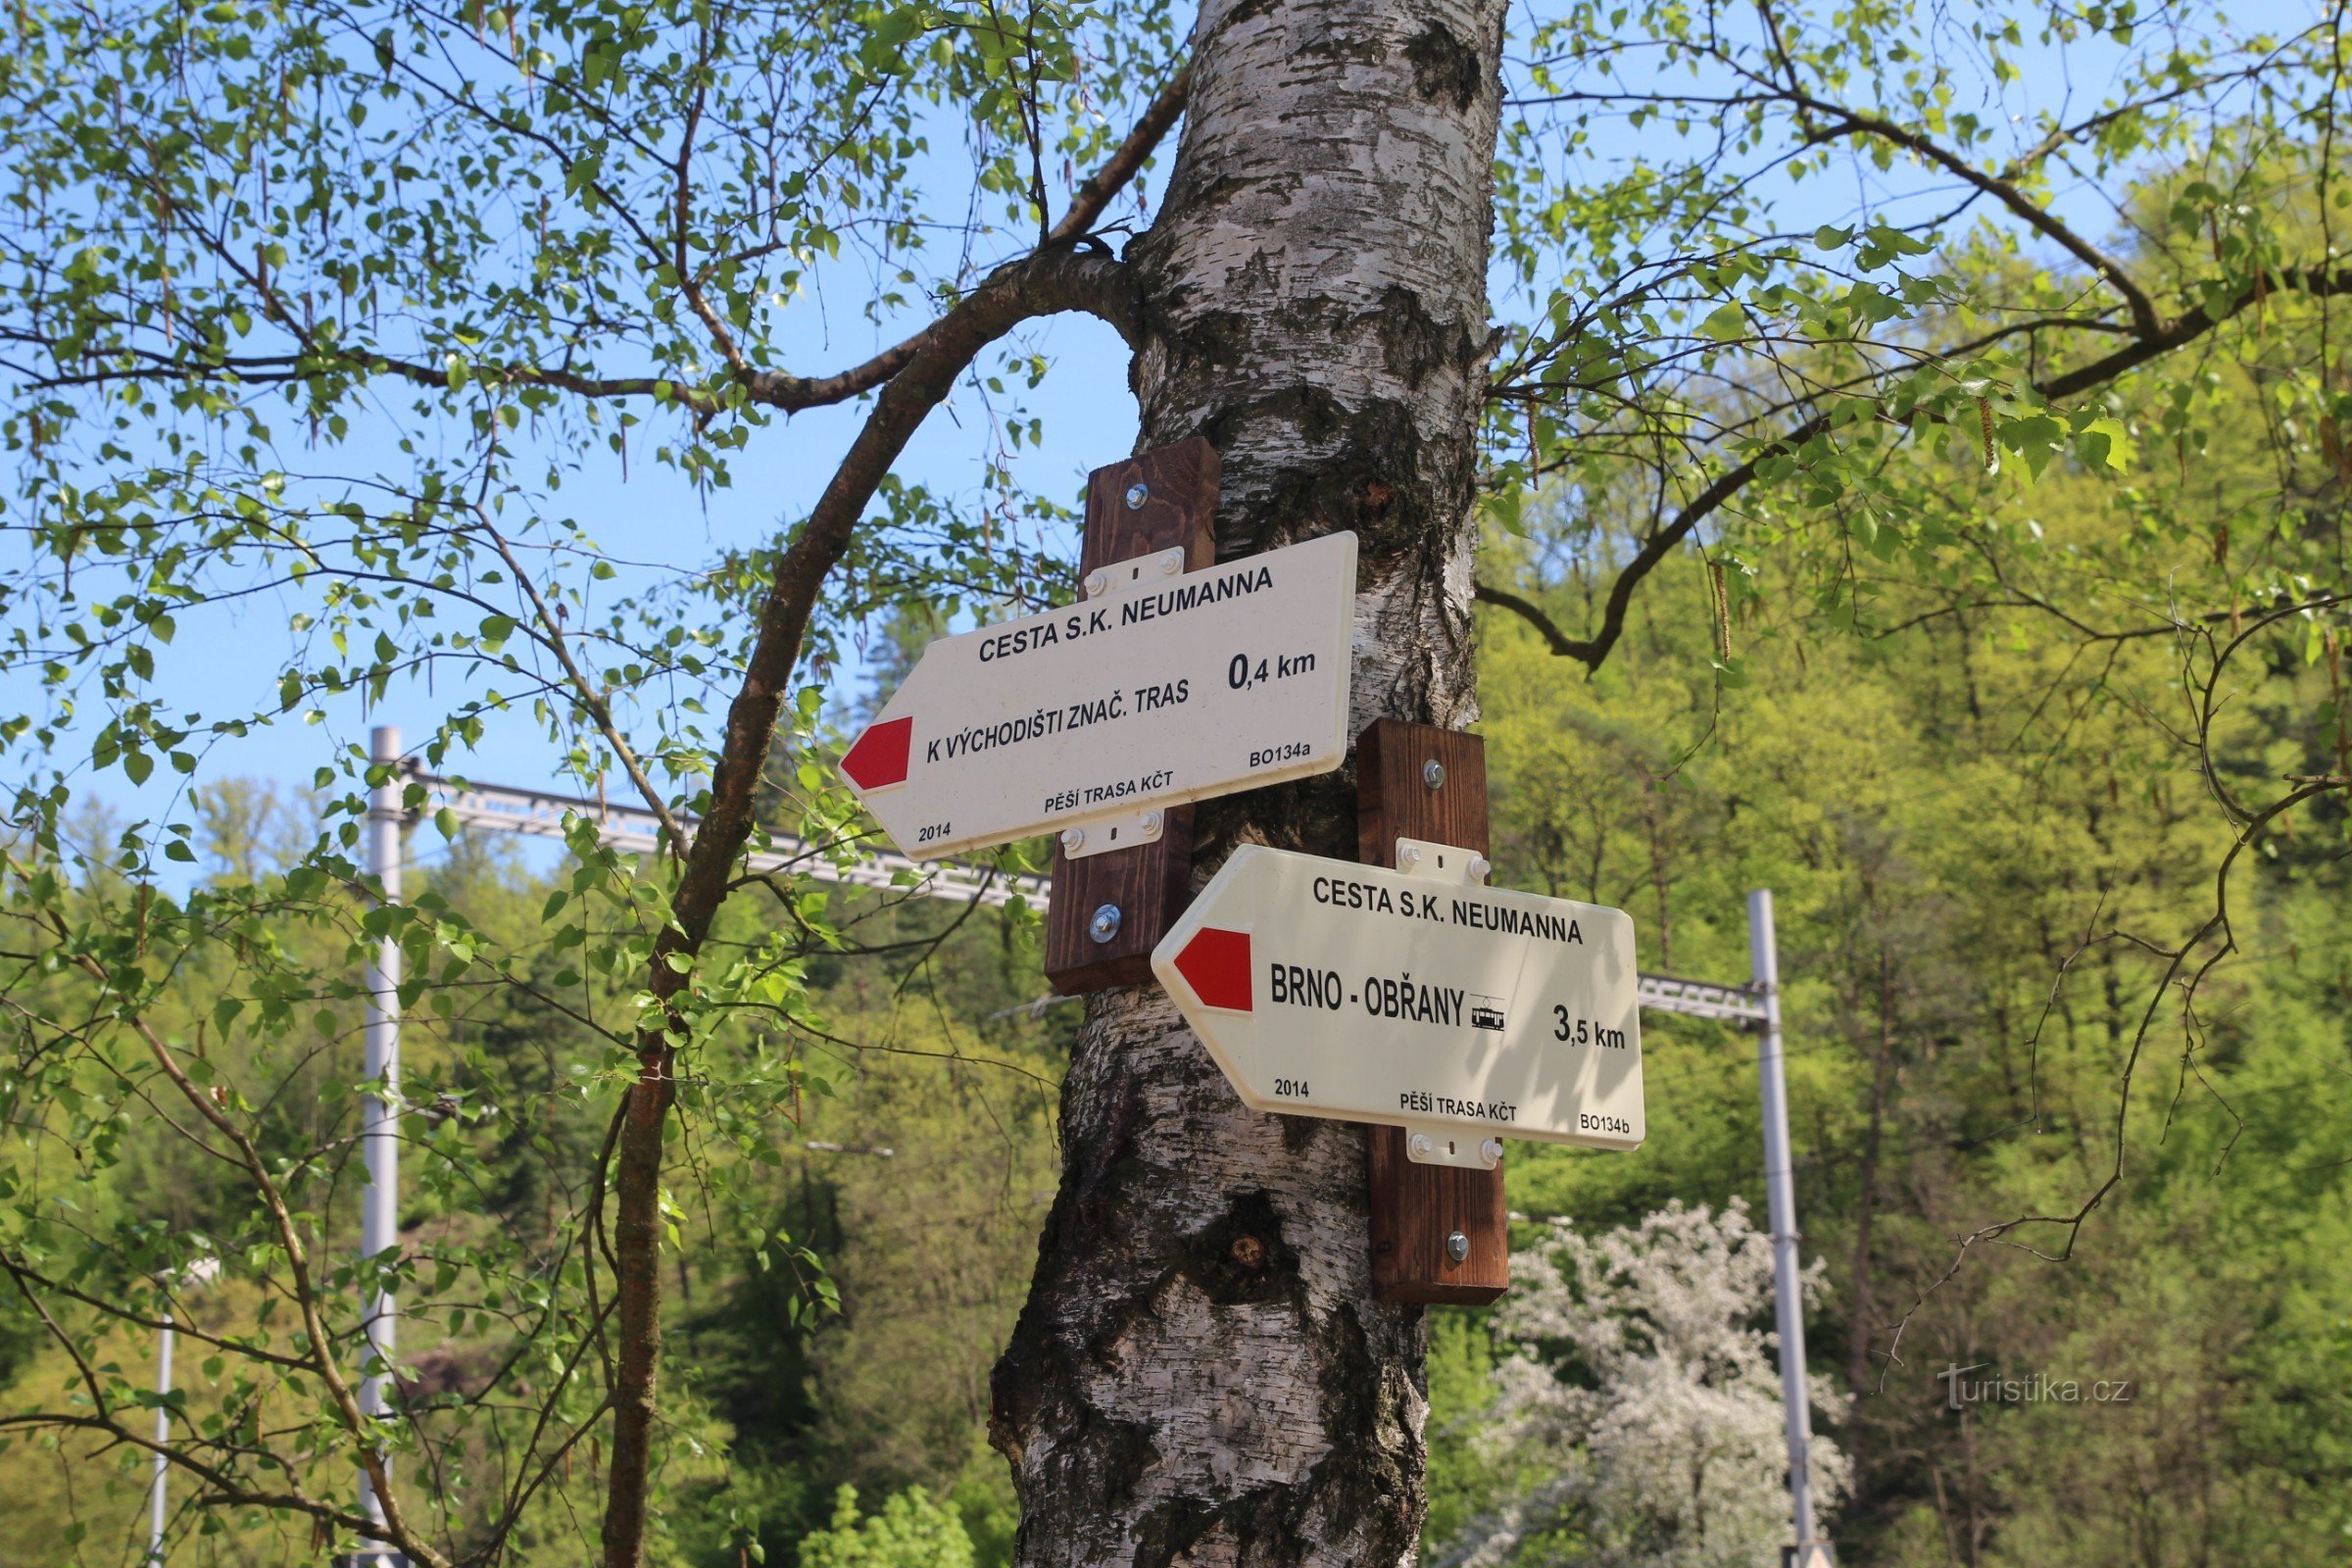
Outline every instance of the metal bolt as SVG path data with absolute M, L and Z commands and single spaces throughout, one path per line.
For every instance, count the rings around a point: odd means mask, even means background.
M 1074 827 L 1064 830 L 1060 837 L 1061 846 L 1066 854 L 1075 854 L 1085 843 L 1085 831 L 1081 828 Z
M 1160 832 L 1163 821 L 1161 812 L 1157 810 L 1151 810 L 1143 813 L 1140 822 L 1141 829 L 1147 835 L 1155 835 Z
M 1473 882 L 1483 883 L 1492 871 L 1492 863 L 1484 855 L 1474 855 L 1469 867 L 1469 874 Z
M 1172 553 L 1163 555 L 1160 564 L 1160 570 L 1163 575 L 1171 575 L 1177 573 L 1180 567 L 1180 562 L 1177 556 Z
M 1114 938 L 1120 929 L 1122 917 L 1119 906 L 1105 904 L 1098 907 L 1094 912 L 1088 928 L 1092 940 L 1099 944 L 1106 944 Z
M 1444 767 L 1438 760 L 1432 759 L 1425 761 L 1422 771 L 1423 782 L 1430 790 L 1437 790 L 1443 786 L 1446 776 Z
M 1422 858 L 1422 852 L 1418 846 L 1407 844 L 1400 847 L 1398 857 L 1400 869 L 1408 869 L 1417 864 Z
M 1498 1139 L 1489 1138 L 1481 1145 L 1481 1155 L 1490 1167 L 1498 1164 L 1503 1154 L 1503 1147 Z
M 1426 1160 L 1433 1152 L 1434 1147 L 1430 1138 L 1423 1134 L 1413 1134 L 1409 1141 L 1408 1151 L 1415 1158 Z
M 1469 1249 L 1469 1240 L 1461 1230 L 1454 1230 L 1447 1236 L 1446 1244 L 1447 1255 L 1451 1261 L 1457 1264 L 1465 1262 Z
M 1084 580 L 1084 591 L 1090 597 L 1101 596 L 1106 585 L 1106 578 L 1104 572 L 1099 569 L 1088 574 Z
M 1140 510 L 1149 499 L 1150 492 L 1147 484 L 1140 480 L 1128 486 L 1124 496 L 1126 506 L 1130 510 Z

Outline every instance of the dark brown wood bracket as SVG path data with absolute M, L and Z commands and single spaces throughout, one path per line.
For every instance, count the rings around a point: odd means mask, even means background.
M 1503 1169 L 1488 1171 L 1413 1163 L 1406 1155 L 1406 1134 L 1398 1127 L 1368 1128 L 1371 1261 L 1375 1297 L 1386 1301 L 1480 1305 L 1494 1300 L 1508 1289 L 1508 1240 Z M 1393 867 L 1396 839 L 1407 837 L 1488 853 L 1490 827 L 1483 739 L 1463 733 L 1385 718 L 1368 727 L 1356 742 L 1359 859 Z
M 1150 844 L 1070 860 L 1056 844 L 1053 853 L 1053 893 L 1046 924 L 1045 970 L 1050 984 L 1063 996 L 1151 982 L 1150 954 L 1190 903 L 1194 809 L 1186 805 L 1166 809 L 1161 837 Z M 1214 518 L 1219 495 L 1220 456 L 1206 440 L 1196 438 L 1094 470 L 1088 484 L 1080 576 L 1135 557 L 1182 547 L 1188 571 L 1214 564 Z

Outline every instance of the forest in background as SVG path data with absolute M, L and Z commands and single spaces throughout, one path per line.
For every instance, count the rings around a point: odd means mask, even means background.
M 1480 661 L 1500 882 L 1632 909 L 1645 968 L 1743 980 L 1745 889 L 1776 890 L 1787 982 L 1792 1119 L 1807 1253 L 1826 1270 L 1809 1327 L 1814 1367 L 1837 1388 L 1816 1418 L 1853 1464 L 1853 1492 L 1831 1525 L 1847 1560 L 1889 1565 L 2315 1563 L 2337 1560 L 2352 1525 L 2352 1161 L 2344 1155 L 2352 966 L 2341 811 L 2328 800 L 2278 821 L 2231 883 L 2237 946 L 2182 1007 L 2160 956 L 2206 916 L 2232 831 L 2215 810 L 2181 713 L 2193 691 L 2178 637 L 2090 637 L 2031 604 L 1975 607 L 1883 568 L 1841 622 L 1821 612 L 1796 556 L 1771 558 L 1733 613 L 1708 562 L 1690 556 L 1642 604 L 1620 655 L 1592 679 L 1570 678 L 1518 617 L 1488 612 Z M 828 912 L 841 933 L 808 949 L 801 1027 L 719 1037 L 796 1073 L 787 1111 L 748 1130 L 690 1107 L 668 1202 L 681 1318 L 668 1346 L 675 1435 L 660 1484 L 664 1548 L 678 1564 L 1004 1564 L 1016 1518 L 1008 1480 L 986 1441 L 989 1370 L 1018 1309 L 1054 1182 L 1054 1093 L 1069 1003 L 1046 1004 L 1032 916 L 804 889 L 732 918 L 787 924 Z M 412 1248 L 492 1228 L 518 1247 L 546 1243 L 602 1132 L 576 1086 L 598 1046 L 520 978 L 437 1004 L 410 1030 L 411 1091 L 433 1139 L 473 1141 L 472 1162 L 421 1167 L 402 1222 Z M 1974 529 L 2038 539 L 2045 571 L 2087 571 L 2135 511 L 2163 507 L 2182 540 L 2179 575 L 2226 578 L 2247 554 L 2341 550 L 2343 480 L 2313 432 L 2280 431 L 2251 374 L 2192 467 L 2160 450 L 2122 479 L 2062 460 L 2034 486 L 2002 488 L 1962 458 L 1942 467 Z M 1554 1215 L 1591 1230 L 1633 1224 L 1671 1201 L 1762 1204 L 1752 1039 L 1724 1027 L 1653 1015 L 1643 1025 L 1650 1141 L 1631 1156 L 1512 1144 L 1508 1187 L 1524 1245 Z M 117 1563 L 143 1544 L 144 1459 L 40 1439 L 0 1450 L 0 1562 Z M 1432 1312 L 1432 1554 L 1557 1458 L 1481 1440 L 1502 1344 L 1488 1312 Z M 2340 744 L 2340 650 L 2300 636 L 2260 639 L 2213 743 L 2221 770 L 2251 779 L 2324 769 Z M 229 1234 L 238 1193 L 149 1119 L 34 1132 L 16 1099 L 8 1181 L 102 1142 L 122 1158 L 77 1195 L 183 1233 Z M 507 845 L 440 835 L 417 828 L 412 888 L 555 970 L 564 958 L 532 936 L 569 872 L 533 872 Z M 510 1301 L 405 1329 L 412 1407 L 494 1407 L 516 1339 Z M 224 878 L 251 878 L 312 831 L 302 798 L 257 784 L 209 796 L 204 854 Z M 1572 563 L 1612 550 L 1603 522 L 1541 506 L 1489 548 L 1566 610 L 1581 590 Z M 295 1147 L 327 1146 L 351 1112 L 326 1058 L 356 1047 L 349 1008 L 319 1020 L 318 1061 L 269 1108 Z M 1990 1377 L 2131 1381 L 2130 1402 L 1944 1405 L 1949 1366 Z M 590 1444 L 570 1461 L 580 1499 L 551 1488 L 511 1561 L 571 1561 L 601 1455 Z M 66 1389 L 74 1374 L 14 1298 L 0 1307 L 0 1372 L 14 1396 Z M 258 1519 L 246 1530 L 210 1523 L 175 1561 L 302 1562 L 307 1544 Z M 171 991 L 199 1032 L 236 967 L 228 951 L 187 954 Z M 1599 1560 L 1572 1522 L 1518 1548 L 1521 1562 Z M 2065 1226 L 2001 1224 L 2069 1211 L 2121 1171 L 2070 1249 Z M 322 1247 L 348 1249 L 349 1183 L 314 1220 Z M 109 1343 L 127 1376 L 146 1377 L 153 1342 L 120 1333 Z M 198 1308 L 220 1331 L 256 1310 L 233 1289 Z M 2150 1005 L 2156 1013 L 2127 1101 L 2120 1078 Z M 738 1172 L 720 1201 L 697 1178 L 715 1161 Z M 204 1408 L 204 1357 L 181 1351 Z M 494 1473 L 496 1439 L 463 1451 Z
M 1498 268 L 1566 278 L 1508 340 L 1486 412 L 1479 671 L 1500 881 L 1632 909 L 1644 966 L 1733 981 L 1745 975 L 1744 891 L 1779 895 L 1799 1205 L 1822 1285 L 1809 1321 L 1821 1428 L 1851 1471 L 1830 1528 L 1848 1563 L 2330 1564 L 2352 1529 L 2352 1256 L 2345 1234 L 2347 710 L 2342 675 L 2352 389 L 2330 346 L 2336 16 L 2306 106 L 2194 120 L 2092 117 L 2072 150 L 2111 177 L 2126 256 L 2060 263 L 2013 229 L 1863 220 L 1789 237 L 1725 204 L 1743 176 L 1701 158 L 1680 180 L 1555 185 L 1519 123 L 1507 135 Z M 1059 1171 L 1054 1093 L 1077 1007 L 1047 1005 L 1028 917 L 745 877 L 697 953 L 655 955 L 670 906 L 661 870 L 575 839 L 555 867 L 419 819 L 406 904 L 372 910 L 354 867 L 367 761 L 344 755 L 314 781 L 209 785 L 187 825 L 122 820 L 27 760 L 5 894 L 12 1018 L 0 1145 L 0 1394 L 28 1429 L 0 1436 L 0 1563 L 127 1564 L 144 1549 L 145 1455 L 70 1425 L 96 1405 L 143 1423 L 159 1268 L 225 1254 L 225 1284 L 174 1289 L 187 1450 L 346 1498 L 351 1442 L 302 1355 L 286 1234 L 308 1245 L 342 1335 L 366 1284 L 397 1280 L 406 1303 L 396 1458 L 438 1543 L 534 1568 L 590 1557 L 612 1457 L 606 1450 L 604 1165 L 657 962 L 698 979 L 655 1033 L 691 1045 L 657 1175 L 667 1315 L 653 1560 L 696 1567 L 955 1568 L 1008 1560 L 1016 1505 L 988 1435 L 990 1370 L 1019 1309 Z M 172 573 L 275 537 L 278 473 L 228 483 L 234 515 L 160 552 L 127 470 L 116 490 L 45 489 L 58 623 L 54 709 L 11 720 L 6 739 L 140 783 L 191 737 L 141 696 L 192 594 Z M 1431 1313 L 1429 1560 L 1690 1565 L 1754 1558 L 1736 1535 L 1622 1539 L 1578 1498 L 1508 1542 L 1492 1525 L 1582 1456 L 1499 1435 L 1511 1367 L 1601 1387 L 1574 1345 L 1519 1335 L 1509 1311 Z M 1681 1205 L 1762 1205 L 1752 1040 L 1722 1027 L 1652 1018 L 1645 1030 L 1651 1138 L 1637 1155 L 1511 1147 L 1523 1264 L 1559 1232 L 1619 1237 Z M 907 654 L 932 623 L 1064 586 L 1051 554 L 913 485 L 892 487 L 813 637 L 820 671 L 858 634 Z M 445 656 L 504 673 L 565 644 L 562 612 L 440 620 L 338 578 L 330 632 L 287 669 L 284 715 Z M 381 937 L 410 952 L 404 1255 L 354 1266 L 362 964 Z M 757 548 L 615 612 L 585 699 L 733 669 L 727 620 L 765 578 Z M 1986 136 L 1892 24 L 1858 12 L 1808 37 L 1805 79 L 1901 87 L 1871 158 Z M 315 1562 L 327 1542 L 316 1508 L 193 1502 L 177 1475 L 173 1563 Z M 865 692 L 788 704 L 760 805 L 773 827 L 843 828 L 824 754 Z M 436 592 L 485 563 L 427 526 L 450 493 L 435 469 L 378 519 L 332 501 L 365 574 L 391 561 Z M 486 474 L 551 404 L 455 359 L 418 384 L 471 411 Z M 1949 1368 L 2004 1378 L 2129 1382 L 2129 1402 L 1945 1404 Z M 698 799 L 707 709 L 684 702 L 653 723 L 673 804 Z M 701 411 L 667 461 L 707 474 L 748 430 Z M 522 701 L 469 694 L 430 742 L 452 758 Z M 207 1102 L 251 1137 L 268 1182 L 202 1150 Z M 1703 528 L 1679 519 L 1705 475 L 1754 481 Z M 114 601 L 91 588 L 90 551 L 158 570 Z M 1605 627 L 1650 558 L 1613 647 L 1563 649 L 1560 627 Z M 318 373 L 318 414 L 366 375 L 340 363 Z M 11 429 L 57 464 L 46 404 Z M 2163 104 L 2186 55 L 2132 80 Z M 1026 497 L 1039 540 L 1067 518 L 1054 498 Z M 296 1205 L 275 1232 L 255 1211 L 263 1186 Z M 904 190 L 905 134 L 871 184 Z M 1657 264 L 1645 223 L 1693 248 Z M 166 263 L 159 330 L 181 333 Z M 1015 419 L 990 476 L 1009 492 Z M 578 69 L 612 70 L 599 33 Z

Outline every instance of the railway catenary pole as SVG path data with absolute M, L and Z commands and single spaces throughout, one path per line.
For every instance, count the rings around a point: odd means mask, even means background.
M 1789 1493 L 1795 1546 L 1786 1559 L 1800 1568 L 1828 1559 L 1827 1544 L 1818 1538 L 1810 1463 L 1811 1427 L 1805 1354 L 1801 1267 L 1788 1125 L 1773 893 L 1759 888 L 1747 894 L 1752 974 L 1750 990 L 1762 1008 L 1758 1068 L 1764 1137 L 1768 1221 L 1774 1259 L 1776 1312 Z
M 369 1089 L 364 1100 L 361 1145 L 367 1181 L 363 1200 L 361 1244 L 363 1292 L 372 1292 L 363 1314 L 368 1366 L 358 1396 L 362 1414 L 372 1422 L 386 1416 L 398 1318 L 397 1297 L 389 1285 L 375 1286 L 377 1261 L 399 1246 L 398 1156 L 400 1130 L 400 990 L 403 957 L 396 937 L 389 932 L 377 942 L 368 971 L 364 1070 Z M 401 736 L 397 726 L 377 726 L 371 730 L 370 760 L 382 773 L 370 793 L 368 832 L 368 868 L 386 904 L 398 904 L 402 895 L 402 855 L 405 824 Z M 379 1541 L 369 1540 L 349 1560 L 352 1568 L 405 1568 L 407 1558 Z M 364 1469 L 359 1482 L 362 1512 L 380 1524 L 383 1506 Z

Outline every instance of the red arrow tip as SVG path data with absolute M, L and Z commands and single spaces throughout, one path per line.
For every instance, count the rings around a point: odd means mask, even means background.
M 1249 933 L 1202 927 L 1174 958 L 1174 964 L 1204 1006 L 1245 1012 L 1252 1010 L 1251 958 L 1250 937 Z
M 872 725 L 859 736 L 841 760 L 841 769 L 858 789 L 870 791 L 905 781 L 908 772 L 912 720 L 910 715 Z

